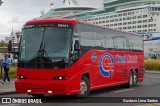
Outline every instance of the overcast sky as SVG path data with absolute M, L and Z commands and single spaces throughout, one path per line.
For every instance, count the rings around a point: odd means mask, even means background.
M 21 31 L 21 29 L 24 23 L 29 20 L 40 16 L 40 11 L 43 10 L 46 12 L 50 10 L 50 3 L 52 3 L 55 5 L 51 8 L 59 7 L 62 6 L 63 0 L 1 0 L 4 2 L 0 7 L 0 41 L 2 38 L 3 40 L 5 36 L 9 36 L 12 30 L 12 26 L 14 31 Z M 97 8 L 101 8 L 102 6 L 102 1 L 104 0 L 76 0 L 78 1 L 80 6 L 92 6 Z

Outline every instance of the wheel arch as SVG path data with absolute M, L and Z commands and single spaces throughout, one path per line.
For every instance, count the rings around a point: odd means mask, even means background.
M 90 82 L 90 77 L 89 73 L 83 73 L 83 75 L 81 75 L 87 77 Z
M 138 75 L 138 67 L 137 69 L 136 67 L 135 72 L 137 72 Z
M 129 72 L 133 72 L 132 73 L 134 72 L 132 68 L 131 68 Z

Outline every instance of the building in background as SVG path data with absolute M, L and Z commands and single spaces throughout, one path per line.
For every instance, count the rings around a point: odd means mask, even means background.
M 89 11 L 98 10 L 96 8 L 87 6 L 79 6 L 79 3 L 75 0 L 63 0 L 63 4 L 62 7 L 57 7 L 59 8 L 52 9 L 45 14 L 40 17 L 41 18 L 56 17 L 61 17 L 75 14 Z
M 5 38 L 5 42 L 8 43 L 9 43 L 10 40 L 12 44 L 12 48 L 10 52 L 8 51 L 8 47 L 0 47 L 0 60 L 4 58 L 3 57 L 4 53 L 9 53 L 11 57 L 9 58 L 11 58 L 13 63 L 16 63 L 17 61 L 17 59 L 14 59 L 13 55 L 13 51 L 14 52 L 16 48 L 18 48 L 20 42 L 20 38 L 22 34 L 21 32 L 14 32 L 12 28 L 12 30 L 10 36 L 6 37 Z
M 151 32 L 160 32 L 160 1 L 158 0 L 104 0 L 104 8 L 100 10 L 98 10 L 92 9 L 87 11 L 83 11 L 75 12 L 77 13 L 72 12 L 73 6 L 68 10 L 69 12 L 65 14 L 58 15 L 58 17 L 69 18 L 73 18 L 88 22 L 105 26 L 117 29 L 126 31 L 140 34 L 145 32 L 145 34 L 147 34 Z M 59 10 L 58 13 L 65 11 L 67 11 L 67 7 L 66 9 L 65 6 L 61 8 L 52 9 L 47 13 L 42 16 L 42 18 L 45 17 L 57 17 L 57 10 Z M 71 1 L 69 0 L 68 0 L 66 1 Z M 75 7 L 77 7 L 76 4 Z
M 156 32 L 158 33 L 154 33 L 147 35 L 146 40 L 144 40 L 144 48 L 145 58 L 160 59 L 160 32 Z
M 20 32 L 14 32 L 12 28 L 12 30 L 10 36 L 6 37 L 5 36 L 5 41 L 8 42 L 11 40 L 13 44 L 18 43 L 19 43 L 20 39 L 22 33 Z
M 9 37 L 5 37 L 5 41 L 7 44 L 10 40 L 12 43 L 12 51 L 10 52 L 14 52 L 15 49 L 18 48 L 20 42 L 20 38 L 22 34 L 21 32 L 15 32 L 14 33 L 13 28 Z M 6 53 L 7 51 L 7 47 L 3 47 L 2 49 L 1 47 L 1 51 Z
M 121 30 L 139 34 L 140 35 L 144 36 L 144 45 L 145 57 L 147 58 L 151 58 L 153 54 L 154 55 L 158 56 L 158 55 L 160 51 L 160 46 L 155 47 L 149 46 L 147 45 L 151 44 L 155 44 L 157 41 L 156 45 L 160 43 L 160 39 L 157 39 L 157 37 L 160 37 L 160 0 L 104 0 L 104 7 L 101 9 L 91 9 L 87 11 L 72 12 L 73 6 L 68 9 L 64 6 L 64 8 L 60 8 L 52 9 L 40 18 L 53 17 L 72 18 L 96 24 Z M 57 14 L 57 9 L 59 14 L 62 11 L 66 11 L 69 13 L 58 15 Z M 66 1 L 64 4 L 68 1 L 69 2 L 71 1 L 69 0 L 63 0 Z

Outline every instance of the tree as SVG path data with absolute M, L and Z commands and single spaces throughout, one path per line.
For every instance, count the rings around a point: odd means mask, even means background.
M 7 43 L 3 40 L 1 40 L 0 43 L 0 47 L 7 47 Z

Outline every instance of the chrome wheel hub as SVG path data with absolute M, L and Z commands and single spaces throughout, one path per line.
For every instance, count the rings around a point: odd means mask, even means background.
M 137 81 L 137 77 L 138 76 L 134 75 L 134 80 L 135 84 Z
M 132 75 L 130 75 L 130 84 L 132 84 Z
M 85 93 L 87 90 L 87 83 L 86 82 L 82 80 L 80 84 L 80 94 L 85 94 Z

